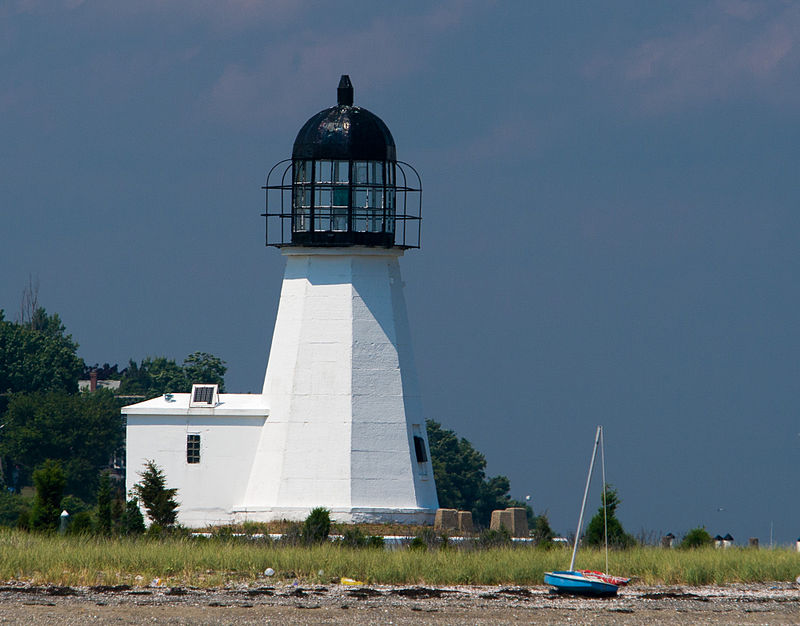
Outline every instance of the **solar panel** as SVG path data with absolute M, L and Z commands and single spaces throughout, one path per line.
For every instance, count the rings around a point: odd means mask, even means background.
M 193 401 L 195 403 L 204 403 L 209 405 L 213 404 L 214 388 L 213 386 L 195 386 L 194 390 Z

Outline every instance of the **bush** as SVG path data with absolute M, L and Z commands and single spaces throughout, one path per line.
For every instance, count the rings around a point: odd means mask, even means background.
M 220 541 L 230 541 L 234 539 L 234 534 L 232 526 L 218 526 L 211 529 L 211 538 Z
M 366 546 L 368 541 L 367 536 L 357 527 L 352 526 L 345 528 L 342 538 L 339 543 L 344 546 L 352 548 L 361 548 Z
M 304 522 L 302 532 L 302 537 L 305 543 L 309 544 L 325 542 L 328 538 L 331 526 L 330 513 L 328 509 L 321 507 L 317 507 L 312 510 Z
M 499 530 L 484 529 L 479 536 L 478 541 L 478 546 L 483 549 L 487 549 L 510 546 L 512 542 L 511 536 L 509 530 L 503 525 L 501 525 Z
M 681 542 L 680 547 L 684 549 L 692 549 L 699 548 L 711 545 L 713 541 L 711 536 L 704 527 L 697 527 L 687 532 Z
M 95 531 L 95 525 L 91 513 L 88 511 L 80 511 L 71 516 L 70 514 L 69 524 L 67 528 L 67 534 L 72 535 L 92 535 Z
M 80 498 L 73 495 L 65 495 L 60 502 L 60 509 L 65 510 L 72 516 L 77 513 L 89 511 L 92 507 Z
M 268 535 L 269 535 L 268 528 L 265 524 L 257 522 L 251 521 L 244 521 L 241 525 L 241 529 L 244 534 L 250 536 L 258 534 L 262 534 L 269 538 Z
M 151 539 L 160 539 L 165 536 L 166 532 L 162 526 L 154 522 L 150 524 L 150 525 L 145 532 L 146 536 Z
M 283 532 L 280 539 L 280 544 L 288 546 L 297 546 L 303 544 L 303 527 L 300 523 L 294 522 L 288 525 Z
M 411 549 L 426 550 L 436 548 L 443 548 L 448 546 L 448 538 L 446 534 L 438 534 L 431 528 L 423 528 L 412 540 L 409 546 Z

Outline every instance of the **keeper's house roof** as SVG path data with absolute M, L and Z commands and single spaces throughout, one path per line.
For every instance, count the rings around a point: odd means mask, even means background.
M 145 401 L 123 407 L 120 412 L 127 415 L 202 415 L 268 417 L 269 409 L 265 396 L 261 394 L 219 394 L 213 406 L 190 406 L 191 393 L 174 393 L 158 397 Z

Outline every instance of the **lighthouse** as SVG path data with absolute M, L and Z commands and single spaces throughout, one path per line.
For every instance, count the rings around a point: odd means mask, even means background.
M 133 488 L 146 461 L 154 461 L 164 472 L 168 486 L 178 488 L 178 522 L 191 527 L 244 521 L 301 520 L 315 507 L 326 507 L 337 522 L 432 523 L 438 503 L 412 347 L 399 261 L 406 251 L 420 246 L 421 184 L 415 168 L 397 159 L 393 136 L 379 116 L 353 104 L 353 88 L 348 76 L 342 76 L 337 91 L 337 104 L 313 116 L 300 128 L 290 157 L 271 168 L 266 180 L 266 244 L 278 248 L 285 259 L 285 271 L 263 387 L 260 394 L 221 394 L 216 385 L 194 384 L 191 393 L 173 393 L 122 408 L 126 417 L 127 489 Z
M 380 117 L 354 104 L 353 88 L 348 76 L 342 76 L 337 91 L 337 104 L 313 116 L 301 128 L 294 143 L 292 157 L 273 168 L 267 180 L 267 245 L 279 248 L 287 263 L 262 393 L 271 411 L 261 434 L 241 512 L 270 519 L 303 517 L 313 506 L 326 506 L 339 521 L 431 522 L 438 504 L 412 348 L 399 262 L 405 251 L 419 246 L 420 182 L 413 168 L 397 160 L 393 136 Z M 280 203 L 278 211 L 271 211 L 270 199 Z

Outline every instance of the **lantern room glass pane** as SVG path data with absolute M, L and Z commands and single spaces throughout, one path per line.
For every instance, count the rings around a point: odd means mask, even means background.
M 357 232 L 366 232 L 368 224 L 367 213 L 364 209 L 360 210 L 353 210 L 353 230 Z
M 370 183 L 379 184 L 383 184 L 383 162 L 375 161 L 369 163 L 369 171 Z
M 357 184 L 365 184 L 369 182 L 368 177 L 368 162 L 362 161 L 355 161 L 353 164 L 353 182 Z
M 332 182 L 332 161 L 326 160 L 315 161 L 316 172 L 315 177 L 316 182 Z
M 330 187 L 317 186 L 315 192 L 315 207 L 330 207 L 332 203 L 332 188 Z
M 369 207 L 374 208 L 383 208 L 383 188 L 371 188 L 369 192 Z
M 353 208 L 364 208 L 368 206 L 368 195 L 369 189 L 364 187 L 357 187 L 353 189 Z
M 349 182 L 349 161 L 333 161 L 333 174 L 332 181 L 336 183 L 345 183 Z
M 311 182 L 311 161 L 294 161 L 294 182 Z
M 349 189 L 346 187 L 334 187 L 333 192 L 333 206 L 343 207 L 347 207 L 349 204 Z
M 333 208 L 332 230 L 339 232 L 346 232 L 348 229 L 348 208 Z
M 367 213 L 367 232 L 381 232 L 382 230 L 383 214 L 382 210 L 378 210 L 370 209 Z
M 318 232 L 321 231 L 327 231 L 331 230 L 331 213 L 330 209 L 315 209 L 314 230 Z
M 357 184 L 362 184 L 379 185 L 383 184 L 384 176 L 384 162 L 380 161 L 355 161 L 353 164 L 353 182 Z
M 311 198 L 310 187 L 296 186 L 293 191 L 294 191 L 294 207 L 311 207 Z
M 295 209 L 294 220 L 294 230 L 297 232 L 305 232 L 309 231 L 310 221 L 310 209 L 305 208 Z

